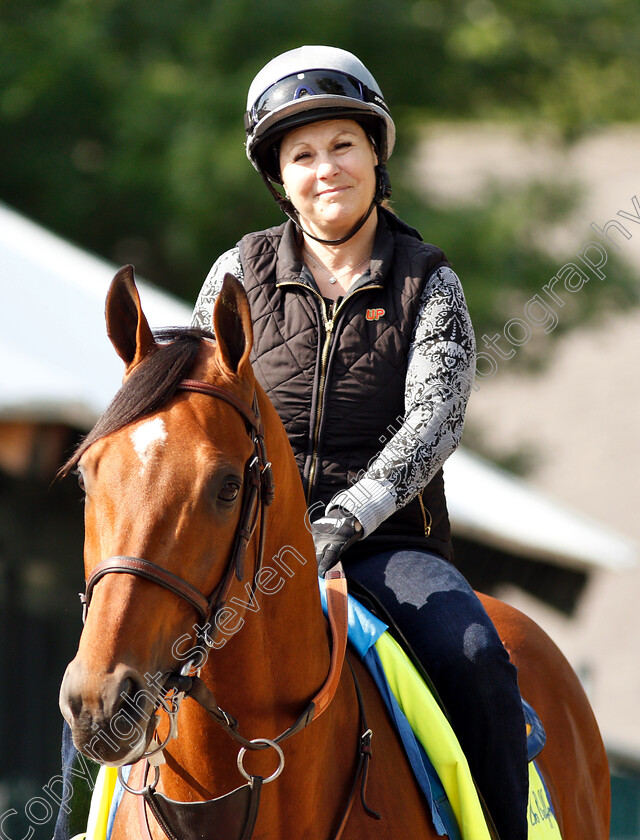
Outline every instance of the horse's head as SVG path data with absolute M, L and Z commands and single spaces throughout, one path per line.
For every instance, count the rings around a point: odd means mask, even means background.
M 76 747 L 104 763 L 129 763 L 143 752 L 154 731 L 156 706 L 166 690 L 165 680 L 185 665 L 184 651 L 196 642 L 194 627 L 206 624 L 208 607 L 243 575 L 243 548 L 252 539 L 246 560 L 250 567 L 257 555 L 252 527 L 261 519 L 259 491 L 248 499 L 249 484 L 259 485 L 265 462 L 258 448 L 260 421 L 255 415 L 255 381 L 249 360 L 252 332 L 248 303 L 241 285 L 227 276 L 214 310 L 215 341 L 191 330 L 175 331 L 168 340 L 154 338 L 141 307 L 130 266 L 118 272 L 108 293 L 106 314 L 108 335 L 125 365 L 125 382 L 109 408 L 64 469 L 76 468 L 85 496 L 85 572 L 88 583 L 86 620 L 76 657 L 67 668 L 60 694 L 61 709 L 72 729 Z M 214 386 L 210 392 L 197 392 L 193 380 Z M 247 531 L 239 547 L 238 531 Z

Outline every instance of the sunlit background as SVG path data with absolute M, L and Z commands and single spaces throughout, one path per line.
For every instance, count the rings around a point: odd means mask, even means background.
M 11 837 L 52 835 L 54 809 L 42 789 L 59 770 L 58 686 L 81 629 L 76 593 L 82 588 L 82 507 L 74 482 L 51 483 L 66 451 L 90 427 L 117 385 L 120 366 L 109 350 L 101 322 L 106 285 L 116 266 L 130 262 L 151 285 L 144 288 L 154 326 L 185 320 L 212 261 L 247 232 L 281 222 L 279 212 L 243 153 L 243 119 L 248 85 L 259 68 L 277 53 L 307 43 L 328 43 L 354 51 L 375 74 L 396 120 L 399 142 L 389 166 L 397 213 L 445 251 L 463 281 L 481 353 L 461 457 L 447 474 L 457 559 L 472 583 L 518 605 L 542 624 L 567 654 L 589 693 L 610 755 L 614 797 L 612 840 L 640 839 L 640 609 L 640 516 L 640 309 L 640 5 L 634 0 L 311 0 L 173 0 L 165 5 L 149 0 L 5 0 L 0 6 L 0 626 L 0 667 L 6 683 L 0 697 L 0 816 L 12 808 Z

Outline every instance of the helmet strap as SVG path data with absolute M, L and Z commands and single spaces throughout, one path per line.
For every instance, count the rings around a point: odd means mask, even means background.
M 346 235 L 338 239 L 332 240 L 323 239 L 312 234 L 303 228 L 299 220 L 297 212 L 291 201 L 276 190 L 271 180 L 260 167 L 260 173 L 270 193 L 286 216 L 293 222 L 304 235 L 322 244 L 329 245 L 341 245 L 356 235 L 368 220 L 375 207 L 379 205 L 386 199 L 390 197 L 392 190 L 387 169 L 383 163 L 375 166 L 376 176 L 376 192 L 366 213 Z

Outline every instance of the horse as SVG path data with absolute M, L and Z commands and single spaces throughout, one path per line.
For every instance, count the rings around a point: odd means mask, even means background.
M 85 622 L 76 655 L 65 671 L 59 703 L 79 751 L 107 766 L 133 765 L 112 829 L 112 840 L 165 837 L 286 838 L 365 840 L 417 837 L 435 840 L 437 833 L 374 682 L 359 658 L 345 653 L 344 574 L 329 572 L 331 630 L 321 608 L 313 541 L 305 521 L 306 504 L 298 469 L 282 424 L 251 368 L 252 326 L 247 298 L 240 283 L 228 275 L 214 307 L 214 336 L 188 329 L 154 337 L 141 306 L 130 265 L 116 274 L 106 300 L 107 334 L 125 365 L 124 384 L 105 413 L 62 470 L 75 470 L 85 496 Z M 522 692 L 539 713 L 549 739 L 538 760 L 564 840 L 607 840 L 610 802 L 608 763 L 596 721 L 577 677 L 557 647 L 537 625 L 515 609 L 483 595 L 483 601 L 519 671 Z M 218 820 L 220 834 L 210 828 Z

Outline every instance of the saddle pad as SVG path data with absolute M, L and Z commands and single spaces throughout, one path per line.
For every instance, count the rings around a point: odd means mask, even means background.
M 451 728 L 439 705 L 403 650 L 393 637 L 388 633 L 386 625 L 350 595 L 349 600 L 349 639 L 376 678 L 374 660 L 379 662 L 391 693 L 417 740 L 426 753 L 438 776 L 446 793 L 457 824 L 455 832 L 443 831 L 434 814 L 434 824 L 439 834 L 447 833 L 452 840 L 461 834 L 464 840 L 491 840 L 467 761 Z M 529 840 L 562 840 L 545 785 L 533 761 L 529 763 L 530 795 L 528 812 Z M 403 728 L 397 727 L 419 784 L 420 776 L 406 743 Z M 322 601 L 325 608 L 324 582 L 319 579 Z M 429 794 L 425 791 L 428 800 L 434 810 Z M 391 716 L 397 722 L 397 714 Z
M 529 840 L 562 840 L 558 824 L 550 802 L 547 789 L 543 779 L 539 772 L 535 760 L 529 763 L 529 798 L 528 817 L 529 829 L 528 836 Z
M 117 775 L 117 768 L 101 766 L 95 782 L 92 794 L 86 832 L 75 836 L 72 840 L 107 840 L 109 815 L 117 784 L 122 790 Z

